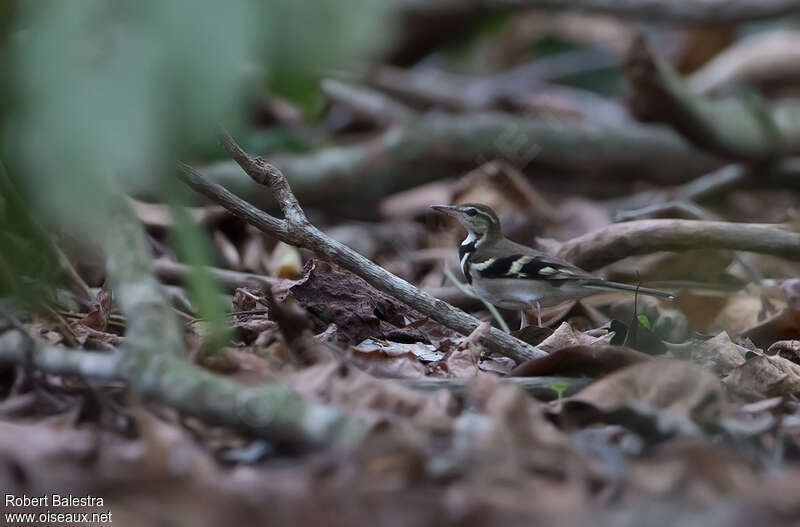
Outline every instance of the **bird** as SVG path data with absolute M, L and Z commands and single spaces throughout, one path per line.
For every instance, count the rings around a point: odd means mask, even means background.
M 563 259 L 547 255 L 533 248 L 511 241 L 503 235 L 499 218 L 490 207 L 476 202 L 457 205 L 436 205 L 431 207 L 436 211 L 456 218 L 467 231 L 467 236 L 459 247 L 460 266 L 466 280 L 480 298 L 498 307 L 521 311 L 521 328 L 527 325 L 526 309 L 536 308 L 539 326 L 541 326 L 541 308 L 604 292 L 622 291 L 674 300 L 674 296 L 667 292 L 628 284 L 609 281 L 595 276 Z

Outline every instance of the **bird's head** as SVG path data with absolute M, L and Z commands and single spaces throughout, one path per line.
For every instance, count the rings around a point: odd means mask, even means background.
M 495 212 L 489 207 L 483 204 L 469 203 L 455 206 L 445 205 L 431 206 L 435 211 L 455 217 L 475 238 L 481 239 L 488 235 L 500 235 L 501 231 L 499 219 Z

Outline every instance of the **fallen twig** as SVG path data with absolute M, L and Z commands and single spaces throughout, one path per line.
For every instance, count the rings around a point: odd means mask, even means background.
M 671 125 L 693 143 L 703 148 L 737 159 L 751 161 L 762 161 L 783 156 L 800 154 L 800 104 L 788 101 L 770 104 L 753 93 L 750 97 L 729 98 L 722 100 L 712 100 L 692 92 L 687 83 L 666 63 L 653 55 L 643 38 L 639 36 L 631 47 L 626 66 L 633 90 L 631 105 L 633 113 L 641 120 L 663 122 Z
M 362 423 L 336 408 L 303 400 L 283 383 L 270 383 L 251 388 L 203 369 L 187 360 L 183 339 L 183 329 L 169 305 L 166 293 L 152 272 L 152 260 L 142 227 L 127 202 L 121 195 L 110 193 L 103 197 L 113 215 L 97 222 L 100 240 L 107 256 L 107 274 L 120 310 L 126 317 L 126 338 L 119 351 L 110 355 L 76 351 L 39 344 L 32 356 L 35 367 L 54 373 L 73 373 L 89 377 L 121 379 L 129 383 L 134 391 L 145 399 L 167 405 L 179 411 L 211 423 L 232 427 L 272 441 L 284 442 L 303 447 L 320 447 L 357 437 L 363 430 Z M 24 359 L 22 337 L 17 331 L 9 331 L 0 336 L 0 361 L 19 362 Z
M 656 203 L 637 209 L 625 211 L 618 211 L 614 216 L 615 222 L 621 222 L 654 218 L 665 215 L 678 215 L 686 219 L 713 221 L 720 219 L 717 215 L 690 200 L 675 200 Z M 750 261 L 747 255 L 739 251 L 734 251 L 734 258 L 744 268 L 752 282 L 757 283 L 763 280 L 764 276 Z
M 759 32 L 736 43 L 723 51 L 689 77 L 688 81 L 693 91 L 704 94 L 713 92 L 724 86 L 739 83 L 755 84 L 774 83 L 781 81 L 793 81 L 800 73 L 800 32 L 793 30 L 778 30 L 766 32 Z
M 728 165 L 681 185 L 668 190 L 648 191 L 621 198 L 610 200 L 605 204 L 614 211 L 643 208 L 658 203 L 669 201 L 702 203 L 720 198 L 736 189 L 756 186 L 760 188 L 787 186 L 800 186 L 800 158 L 790 158 L 769 164 L 752 166 L 745 164 L 734 164 Z
M 764 253 L 800 260 L 800 234 L 782 228 L 781 224 L 749 224 L 728 222 L 669 219 L 651 219 L 614 224 L 564 242 L 545 242 L 543 248 L 588 270 L 599 268 L 629 256 L 662 251 L 681 251 L 705 248 L 726 249 Z
M 145 398 L 161 403 L 210 423 L 226 426 L 274 441 L 282 442 L 296 448 L 326 447 L 341 441 L 357 439 L 364 431 L 363 425 L 334 407 L 305 401 L 299 397 L 285 384 L 275 382 L 249 387 L 202 369 L 184 359 L 166 354 L 154 354 L 144 361 L 142 353 L 130 348 L 111 353 L 95 353 L 39 344 L 32 356 L 33 366 L 45 372 L 60 375 L 75 375 L 95 380 L 110 381 L 118 380 L 128 382 Z M 22 363 L 25 359 L 24 337 L 19 331 L 8 331 L 0 336 L 0 363 Z
M 571 396 L 590 384 L 594 379 L 582 378 L 558 377 L 502 377 L 499 382 L 516 385 L 535 398 L 547 401 L 556 399 L 560 396 Z M 433 391 L 441 389 L 445 389 L 460 397 L 466 395 L 471 379 L 467 378 L 413 378 L 397 380 L 402 384 L 413 389 L 428 391 Z
M 213 267 L 206 267 L 209 274 L 229 291 L 233 291 L 238 288 L 269 287 L 275 283 L 276 279 L 272 277 L 256 274 L 248 273 Z M 170 284 L 184 284 L 190 271 L 190 266 L 164 259 L 159 259 L 154 261 L 154 271 L 157 277 L 164 282 Z
M 268 185 L 285 216 L 282 220 L 267 214 L 229 192 L 225 187 L 208 182 L 199 172 L 184 164 L 179 177 L 191 187 L 215 202 L 225 207 L 236 216 L 287 243 L 311 250 L 320 256 L 356 274 L 378 289 L 396 298 L 425 315 L 465 335 L 469 334 L 481 323 L 477 319 L 422 291 L 324 234 L 309 222 L 280 170 L 260 158 L 250 158 L 229 135 L 224 135 L 222 144 L 231 156 L 253 180 L 263 185 Z M 545 356 L 545 352 L 529 345 L 493 327 L 481 341 L 488 348 L 520 362 L 529 358 Z
M 370 78 L 370 83 L 400 98 L 417 104 L 442 106 L 453 110 L 488 110 L 515 103 L 519 99 L 533 95 L 542 96 L 553 95 L 562 101 L 569 100 L 572 108 L 594 119 L 620 123 L 630 119 L 623 107 L 591 92 L 547 82 L 558 78 L 594 70 L 616 67 L 617 59 L 612 54 L 594 49 L 561 53 L 551 57 L 541 58 L 506 71 L 485 76 L 471 76 L 454 74 L 428 68 L 422 69 L 402 69 L 383 65 L 375 69 Z
M 300 155 L 283 154 L 270 157 L 271 162 L 280 167 L 291 183 L 296 196 L 308 207 L 329 207 L 357 200 L 360 207 L 376 198 L 432 181 L 461 170 L 474 168 L 476 160 L 504 159 L 519 167 L 535 164 L 571 171 L 590 171 L 595 174 L 633 174 L 658 182 L 680 183 L 719 166 L 719 161 L 697 150 L 676 133 L 663 127 L 632 122 L 605 124 L 548 118 L 532 118 L 497 112 L 483 112 L 460 115 L 432 114 L 419 115 L 404 124 L 397 124 L 369 141 L 345 146 L 335 146 Z M 276 204 L 231 161 L 221 161 L 200 168 L 204 177 L 264 210 L 276 210 Z
M 403 0 L 401 4 L 410 9 L 428 10 L 494 8 L 524 8 L 548 10 L 578 10 L 630 18 L 652 19 L 680 23 L 711 25 L 733 24 L 774 18 L 800 12 L 800 0 L 713 0 L 693 1 L 671 0 L 481 0 L 466 2 L 455 0 L 432 2 L 428 0 Z
M 414 117 L 416 112 L 388 96 L 376 91 L 330 79 L 322 81 L 321 88 L 327 97 L 348 107 L 382 125 L 407 122 Z

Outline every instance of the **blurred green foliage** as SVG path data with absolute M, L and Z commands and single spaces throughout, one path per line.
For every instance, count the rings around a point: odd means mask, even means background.
M 358 65 L 367 63 L 365 55 L 378 53 L 391 39 L 391 29 L 389 25 L 390 3 L 383 0 L 332 0 L 310 1 L 274 0 L 270 2 L 260 2 L 256 19 L 256 33 L 262 37 L 257 45 L 266 76 L 266 83 L 271 91 L 299 103 L 307 112 L 313 113 L 321 108 L 317 81 L 320 76 L 334 74 L 341 70 L 346 70 L 352 73 Z
M 112 218 L 118 213 L 120 191 L 146 190 L 179 211 L 187 190 L 171 182 L 175 163 L 216 149 L 216 125 L 222 123 L 232 130 L 242 130 L 248 98 L 276 93 L 302 104 L 310 112 L 317 103 L 317 79 L 333 70 L 345 70 L 364 62 L 363 54 L 377 52 L 387 35 L 388 13 L 382 0 L 267 1 L 245 0 L 141 0 L 130 2 L 41 0 L 32 2 L 12 1 L 3 3 L 1 31 L 3 63 L 0 154 L 25 205 L 13 205 L 4 195 L 0 201 L 6 224 L 0 226 L 7 239 L 30 237 L 13 208 L 22 207 L 47 225 L 97 241 L 114 235 Z M 196 266 L 207 262 L 206 240 L 186 216 L 177 228 L 181 255 Z M 221 320 L 213 301 L 201 302 L 214 296 L 212 281 L 201 272 L 192 278 L 194 298 L 200 300 L 208 320 Z M 26 258 L 5 258 L 10 274 L 23 274 Z
M 185 207 L 172 207 L 172 214 L 175 219 L 174 242 L 180 259 L 195 264 L 190 267 L 188 279 L 188 285 L 193 297 L 192 302 L 203 315 L 206 331 L 203 341 L 205 354 L 211 355 L 215 353 L 227 343 L 229 337 L 229 333 L 226 321 L 225 307 L 220 304 L 219 297 L 214 279 L 206 267 L 201 264 L 213 261 L 213 253 L 210 241 L 203 231 L 197 228 Z

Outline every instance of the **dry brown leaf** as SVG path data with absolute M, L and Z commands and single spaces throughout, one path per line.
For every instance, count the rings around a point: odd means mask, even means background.
M 484 355 L 481 360 L 479 367 L 481 371 L 493 373 L 503 376 L 509 375 L 510 372 L 516 365 L 515 361 L 511 358 L 500 355 L 491 354 L 489 355 Z
M 722 386 L 716 376 L 707 369 L 687 361 L 664 359 L 655 359 L 630 366 L 597 381 L 574 396 L 570 397 L 567 401 L 586 403 L 603 411 L 608 412 L 624 407 L 635 407 L 644 405 L 657 411 L 666 413 L 675 417 L 703 422 L 714 422 L 721 416 L 724 410 L 725 398 Z
M 710 331 L 725 331 L 730 335 L 736 337 L 742 334 L 749 329 L 759 324 L 759 314 L 763 308 L 761 298 L 751 295 L 736 295 L 729 298 L 728 302 L 722 309 L 710 327 Z
M 112 308 L 113 296 L 108 282 L 105 282 L 97 295 L 96 301 L 92 306 L 91 311 L 78 322 L 91 329 L 101 331 L 105 331 Z
M 547 419 L 547 405 L 530 397 L 519 387 L 502 383 L 498 377 L 486 375 L 474 378 L 469 385 L 470 399 L 480 413 L 485 415 L 491 420 L 492 426 L 474 429 L 470 441 L 477 441 L 471 447 L 490 450 L 497 449 L 511 454 L 543 447 L 571 450 L 570 440 Z
M 651 360 L 651 356 L 623 346 L 616 346 L 595 344 L 565 347 L 551 353 L 544 357 L 524 362 L 510 372 L 510 376 L 579 376 L 598 377 L 636 363 Z
M 763 355 L 755 357 L 733 370 L 723 381 L 728 388 L 737 393 L 749 398 L 758 399 L 796 393 L 800 391 L 800 365 L 784 358 L 779 355 L 773 356 Z
M 299 302 L 312 316 L 317 331 L 321 331 L 330 323 L 337 324 L 337 335 L 341 341 L 352 344 L 356 344 L 368 338 L 379 338 L 396 341 L 426 341 L 426 336 L 416 328 L 407 324 L 407 319 L 416 320 L 424 318 L 404 304 L 376 289 L 359 277 L 346 271 L 336 269 L 325 263 L 311 260 L 305 265 L 303 278 L 291 284 L 289 294 Z
M 786 307 L 776 314 L 743 332 L 742 336 L 750 339 L 753 343 L 762 348 L 766 348 L 776 341 L 795 339 L 800 333 L 800 310 L 790 307 Z
M 72 335 L 81 346 L 98 347 L 102 348 L 119 345 L 122 341 L 122 337 L 105 331 L 108 325 L 109 318 L 112 310 L 112 293 L 106 281 L 97 295 L 97 301 L 93 304 L 90 312 L 84 317 L 78 321 L 71 324 L 70 328 Z
M 412 378 L 424 376 L 426 372 L 426 368 L 411 348 L 419 345 L 396 343 L 371 339 L 367 339 L 351 349 L 350 361 L 359 368 L 376 377 L 389 378 Z
M 154 416 L 140 405 L 132 409 L 141 437 L 142 458 L 141 462 L 145 468 L 153 472 L 191 480 L 208 480 L 220 470 L 209 456 L 196 445 L 185 429 L 175 424 L 166 422 Z
M 446 357 L 444 366 L 450 375 L 456 377 L 471 377 L 483 373 L 478 368 L 481 356 L 485 351 L 485 348 L 480 344 L 479 340 L 488 333 L 490 326 L 488 322 L 483 322 L 469 335 L 459 340 L 455 349 Z
M 745 363 L 745 355 L 748 349 L 733 343 L 726 332 L 722 332 L 714 337 L 699 344 L 691 350 L 691 359 L 701 364 L 709 366 L 722 375 L 726 375 L 736 368 Z
M 234 312 L 251 311 L 255 309 L 259 300 L 259 296 L 253 292 L 238 287 L 234 292 L 232 300 L 232 307 Z
M 245 385 L 255 385 L 277 380 L 279 379 L 279 372 L 275 370 L 274 362 L 251 351 L 245 349 L 231 348 L 225 348 L 223 351 L 225 357 L 232 369 L 229 373 L 230 376 Z
M 609 344 L 613 335 L 609 334 L 598 337 L 590 336 L 576 330 L 568 322 L 563 322 L 552 334 L 539 344 L 539 348 L 549 353 L 551 353 L 563 348 L 579 346 L 585 346 Z
M 451 427 L 453 413 L 456 407 L 455 401 L 449 392 L 441 390 L 433 394 L 415 391 L 387 379 L 378 379 L 353 367 L 333 362 L 311 366 L 293 375 L 289 380 L 293 388 L 301 395 L 345 408 L 349 410 L 371 413 L 377 417 L 389 415 L 407 418 L 416 425 L 428 429 L 444 431 Z
M 742 493 L 742 497 L 757 490 L 761 480 L 751 465 L 734 451 L 722 445 L 690 440 L 683 440 L 666 445 L 653 456 L 631 461 L 629 482 L 642 492 L 655 496 L 683 494 L 696 503 L 712 504 L 721 499 Z
M 0 468 L 0 487 L 7 489 L 17 488 L 20 479 L 26 482 L 28 487 L 43 489 L 50 485 L 55 488 L 67 481 L 72 481 L 79 462 L 91 460 L 99 446 L 91 430 L 41 423 L 14 423 L 0 422 L 0 458 L 6 461 Z
M 434 345 L 417 342 L 413 343 L 403 343 L 377 339 L 366 339 L 353 348 L 359 351 L 368 353 L 377 350 L 382 350 L 389 355 L 398 356 L 408 353 L 412 353 L 420 362 L 435 362 L 444 358 L 444 353 L 438 350 Z
M 251 315 L 235 321 L 233 327 L 237 336 L 246 344 L 250 345 L 260 338 L 261 343 L 271 341 L 275 339 L 279 331 L 278 324 L 274 321 L 267 319 L 265 316 Z
M 676 296 L 676 306 L 685 314 L 690 325 L 691 330 L 695 331 L 704 330 L 710 326 L 719 316 L 724 307 L 728 304 L 729 299 L 726 295 L 718 293 L 699 293 L 688 290 L 680 290 Z
M 769 346 L 767 352 L 770 354 L 775 354 L 780 352 L 784 352 L 792 354 L 794 359 L 800 359 L 800 340 L 781 340 L 783 341 L 778 341 Z

